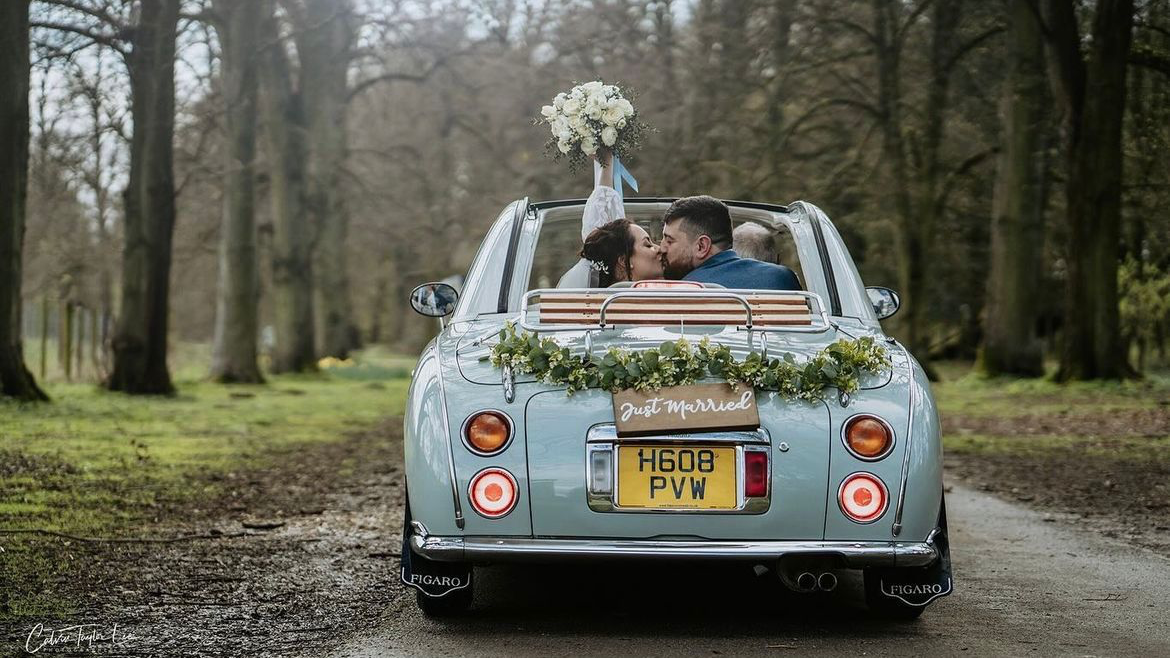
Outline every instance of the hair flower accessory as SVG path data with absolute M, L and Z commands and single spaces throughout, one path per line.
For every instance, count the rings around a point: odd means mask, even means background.
M 603 262 L 598 260 L 588 260 L 591 269 L 602 273 L 609 274 L 611 269 Z

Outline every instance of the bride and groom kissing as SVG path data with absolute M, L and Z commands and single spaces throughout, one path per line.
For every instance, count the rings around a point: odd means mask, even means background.
M 662 242 L 656 245 L 646 230 L 626 218 L 621 197 L 613 185 L 612 154 L 601 148 L 596 156 L 600 166 L 600 176 L 585 206 L 583 219 L 581 259 L 596 273 L 588 286 L 574 284 L 576 267 L 562 278 L 560 287 L 607 287 L 617 282 L 667 279 L 716 284 L 733 289 L 801 290 L 801 286 L 794 272 L 786 266 L 740 257 L 732 247 L 732 224 L 728 207 L 722 201 L 706 195 L 681 198 L 673 202 L 662 218 Z

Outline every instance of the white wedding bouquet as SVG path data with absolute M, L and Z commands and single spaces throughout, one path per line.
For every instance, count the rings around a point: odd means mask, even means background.
M 549 125 L 551 137 L 545 146 L 555 159 L 566 157 L 574 168 L 594 156 L 601 147 L 611 150 L 617 158 L 626 157 L 639 147 L 642 134 L 649 126 L 640 121 L 633 105 L 616 85 L 607 85 L 599 80 L 577 85 L 567 92 L 558 93 L 550 105 L 543 106 L 537 123 Z

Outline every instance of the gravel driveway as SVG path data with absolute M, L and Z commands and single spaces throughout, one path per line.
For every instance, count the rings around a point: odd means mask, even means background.
M 819 655 L 977 655 L 1170 656 L 1170 624 L 1166 623 L 1166 597 L 1170 590 L 1170 560 L 1134 546 L 1072 528 L 1062 520 L 956 485 L 948 494 L 956 593 L 935 603 L 917 623 L 891 624 L 870 620 L 859 607 L 861 580 L 852 578 L 829 596 L 808 598 L 784 595 L 767 576 L 757 577 L 749 570 L 704 567 L 500 568 L 480 570 L 475 614 L 470 618 L 440 623 L 426 619 L 410 605 L 400 603 L 375 626 L 337 647 L 330 656 L 469 655 L 499 656 L 596 655 L 793 655 L 815 652 Z

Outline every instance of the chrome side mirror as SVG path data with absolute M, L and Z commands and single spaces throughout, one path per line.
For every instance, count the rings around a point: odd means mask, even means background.
M 458 296 L 458 292 L 451 285 L 441 282 L 429 282 L 418 286 L 411 292 L 410 299 L 412 308 L 418 313 L 425 316 L 439 318 L 446 317 L 454 311 Z
M 900 307 L 900 297 L 893 289 L 878 286 L 866 287 L 866 291 L 872 305 L 878 320 L 884 320 L 896 314 Z

